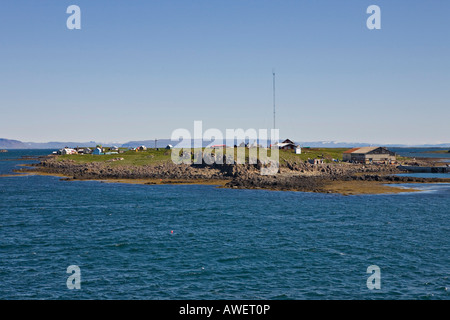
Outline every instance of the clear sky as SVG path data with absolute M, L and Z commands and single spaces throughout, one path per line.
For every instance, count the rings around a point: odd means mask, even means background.
M 193 120 L 202 120 L 204 128 L 244 128 L 272 128 L 272 67 L 277 73 L 277 123 L 281 137 L 301 141 L 331 140 L 353 142 L 416 144 L 450 142 L 450 0 L 369 0 L 132 0 L 96 1 L 90 0 L 4 0 L 0 10 L 0 137 L 25 141 L 88 141 L 119 142 L 170 137 L 173 130 L 179 128 L 193 129 Z M 81 30 L 68 30 L 66 8 L 73 3 L 81 8 Z M 381 8 L 381 30 L 368 30 L 366 8 L 373 3 Z

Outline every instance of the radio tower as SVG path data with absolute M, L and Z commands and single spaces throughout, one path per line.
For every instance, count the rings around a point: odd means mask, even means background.
M 276 107 L 275 100 L 275 72 L 273 68 L 272 72 L 273 76 L 273 129 L 276 129 L 276 121 L 275 123 L 276 117 L 276 112 L 275 105 Z

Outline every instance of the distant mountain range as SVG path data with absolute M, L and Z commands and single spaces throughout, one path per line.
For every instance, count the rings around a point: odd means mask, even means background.
M 94 146 L 99 143 L 93 141 L 89 142 L 47 142 L 43 143 L 27 142 L 21 142 L 23 141 L 4 139 L 0 138 L 0 149 L 59 149 L 63 148 L 67 146 L 69 147 L 84 146 Z
M 155 145 L 155 140 L 130 141 L 122 144 L 106 143 L 92 141 L 86 142 L 48 142 L 42 143 L 28 142 L 24 142 L 16 140 L 4 139 L 0 138 L 0 149 L 60 149 L 66 147 L 76 147 L 95 146 L 99 144 L 106 146 L 114 146 L 130 148 L 144 145 L 148 147 L 154 147 Z M 316 147 L 339 148 L 349 148 L 356 147 L 373 146 L 377 144 L 345 142 L 327 141 L 296 141 L 296 143 L 303 147 Z M 378 144 L 387 147 L 412 147 L 435 148 L 450 148 L 450 143 L 444 143 L 440 144 L 428 144 L 416 145 L 394 144 Z M 155 147 L 163 148 L 169 144 L 174 145 L 179 144 L 169 139 L 158 139 Z M 202 145 L 206 146 L 211 143 L 203 141 Z M 227 142 L 227 145 L 232 145 L 234 142 Z M 257 141 L 263 145 L 267 145 L 265 143 Z

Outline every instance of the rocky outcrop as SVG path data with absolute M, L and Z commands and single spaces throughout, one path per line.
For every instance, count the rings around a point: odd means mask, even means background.
M 134 178 L 178 178 L 189 179 L 232 178 L 248 179 L 261 176 L 261 169 L 266 166 L 259 161 L 255 164 L 219 164 L 215 163 L 210 165 L 204 163 L 198 164 L 175 164 L 171 162 L 164 162 L 159 164 L 139 166 L 121 165 L 114 165 L 110 162 L 120 161 L 124 158 L 116 158 L 109 162 L 92 162 L 84 163 L 71 160 L 60 160 L 56 157 L 51 157 L 47 158 L 42 158 L 40 163 L 35 165 L 36 170 L 51 173 L 56 173 L 70 176 L 74 176 L 80 179 Z M 296 163 L 286 162 L 281 165 L 276 176 L 320 176 L 333 179 L 339 177 L 365 173 L 390 174 L 400 172 L 396 167 L 388 165 L 368 165 L 350 164 L 344 163 L 315 165 L 307 163 Z
M 436 178 L 426 178 L 406 177 L 389 175 L 383 176 L 375 174 L 371 174 L 367 175 L 334 175 L 328 176 L 324 175 L 310 176 L 292 176 L 288 175 L 266 176 L 252 176 L 249 178 L 238 177 L 227 183 L 227 187 L 235 188 L 256 189 L 264 188 L 265 189 L 287 191 L 324 192 L 328 192 L 327 186 L 332 182 L 337 181 L 374 181 L 383 183 L 433 183 L 450 182 L 450 179 Z
M 193 166 L 183 164 L 177 165 L 170 162 L 151 166 L 145 166 L 109 165 L 109 163 L 94 162 L 86 163 L 81 163 L 71 160 L 59 161 L 55 159 L 50 159 L 41 162 L 34 167 L 39 171 L 50 173 L 55 173 L 78 179 L 169 179 L 218 179 L 223 178 L 223 174 L 220 170 L 212 168 L 197 168 Z
M 323 177 L 317 176 L 281 176 L 275 175 L 277 176 L 253 176 L 246 178 L 238 177 L 229 182 L 226 186 L 233 188 L 257 189 L 284 190 L 292 190 L 310 192 L 321 192 L 325 185 L 326 181 Z
M 337 163 L 314 165 L 307 163 L 296 163 L 284 162 L 276 175 L 261 175 L 261 170 L 265 165 L 259 162 L 255 164 L 204 164 L 176 164 L 169 162 L 151 165 L 137 166 L 121 165 L 121 158 L 115 159 L 120 162 L 115 164 L 108 162 L 97 162 L 83 163 L 70 160 L 60 160 L 56 157 L 42 158 L 40 163 L 35 165 L 33 170 L 67 176 L 71 179 L 87 180 L 94 179 L 145 179 L 204 180 L 225 179 L 230 180 L 225 186 L 233 188 L 261 188 L 275 190 L 290 190 L 316 192 L 326 192 L 325 186 L 329 183 L 335 181 L 376 181 L 390 183 L 415 182 L 449 182 L 449 179 L 431 179 L 395 176 L 391 174 L 400 172 L 395 166 L 385 165 L 365 165 L 359 164 Z

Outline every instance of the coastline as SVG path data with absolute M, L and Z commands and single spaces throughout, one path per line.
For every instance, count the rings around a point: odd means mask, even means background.
M 42 157 L 39 162 L 14 171 L 16 176 L 24 174 L 55 176 L 67 181 L 79 180 L 84 181 L 92 180 L 107 183 L 121 183 L 151 185 L 191 185 L 195 184 L 206 185 L 214 185 L 221 188 L 244 189 L 258 189 L 278 191 L 294 191 L 324 193 L 347 195 L 372 194 L 390 194 L 420 191 L 412 188 L 399 187 L 395 184 L 406 183 L 449 183 L 450 179 L 442 178 L 418 178 L 393 176 L 400 171 L 391 165 L 378 165 L 334 164 L 314 165 L 291 163 L 284 163 L 280 168 L 280 172 L 274 176 L 261 176 L 257 165 L 203 165 L 177 165 L 169 162 L 140 166 L 118 165 L 102 162 L 79 163 L 73 160 L 62 160 L 55 157 Z
M 346 180 L 326 181 L 321 185 L 320 189 L 310 189 L 302 187 L 297 187 L 287 188 L 283 187 L 253 186 L 240 187 L 230 184 L 234 180 L 226 179 L 146 179 L 133 179 L 129 178 L 113 179 L 75 179 L 62 174 L 37 171 L 29 171 L 27 172 L 0 176 L 1 177 L 14 177 L 30 175 L 50 176 L 59 177 L 64 181 L 98 181 L 104 183 L 119 183 L 145 185 L 209 185 L 216 186 L 220 188 L 241 189 L 254 189 L 274 191 L 312 192 L 319 193 L 329 193 L 345 195 L 380 194 L 394 194 L 406 192 L 417 192 L 421 190 L 413 188 L 396 187 L 394 183 L 379 182 L 375 181 L 351 180 Z

